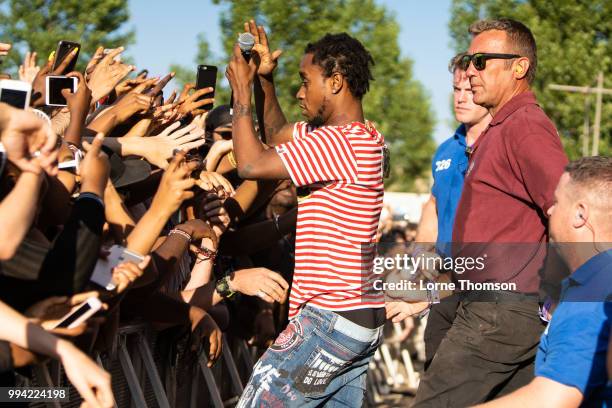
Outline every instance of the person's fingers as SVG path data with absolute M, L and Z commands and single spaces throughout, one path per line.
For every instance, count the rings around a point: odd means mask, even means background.
M 132 90 L 129 92 L 138 94 L 142 93 L 147 89 L 152 86 L 157 82 L 158 78 L 156 77 L 154 78 L 148 79 L 144 81 L 132 89 Z
M 262 283 L 264 290 L 270 297 L 274 298 L 275 301 L 280 302 L 284 294 L 284 290 L 275 282 L 271 280 L 263 280 Z
M 186 103 L 192 102 L 196 100 L 202 96 L 212 92 L 215 89 L 211 87 L 206 87 L 208 88 L 202 88 L 197 90 L 187 98 Z
M 196 180 L 192 178 L 188 178 L 181 180 L 177 181 L 174 183 L 176 190 L 188 190 L 192 188 L 195 184 Z
M 68 303 L 70 306 L 74 306 L 78 305 L 83 302 L 92 297 L 94 297 L 98 298 L 99 296 L 99 292 L 95 291 L 89 291 L 87 292 L 79 293 L 74 295 L 70 297 Z
M 156 95 L 163 90 L 163 89 L 170 80 L 174 77 L 175 74 L 176 73 L 172 72 L 168 74 L 157 83 L 149 93 L 152 95 Z
M 77 53 L 79 49 L 78 47 L 72 50 L 63 60 L 59 65 L 53 72 L 54 74 L 58 75 L 63 73 L 67 67 L 76 56 Z
M 72 89 L 65 88 L 67 89 L 62 89 L 60 92 L 63 97 L 67 100 L 71 99 L 70 98 L 73 94 L 71 90 Z
M 196 126 L 194 125 L 189 125 L 182 128 L 181 128 L 174 132 L 168 135 L 170 138 L 175 140 L 181 137 L 182 136 L 187 134 L 193 130 L 195 130 Z M 179 124 L 180 126 L 180 122 L 176 122 Z
M 181 200 L 183 201 L 192 199 L 195 195 L 195 193 L 191 191 L 184 191 L 181 196 Z
M 205 139 L 201 139 L 196 141 L 184 144 L 181 145 L 181 149 L 184 149 L 185 151 L 189 151 L 193 149 L 195 149 L 205 144 L 206 142 L 206 140 Z
M 178 137 L 174 139 L 174 143 L 178 145 L 182 145 L 186 143 L 201 139 L 204 139 L 205 130 L 197 128 L 195 124 L 193 125 L 189 125 L 190 127 L 193 126 L 193 128 L 189 132 Z
M 184 161 L 186 153 L 186 151 L 182 150 L 179 149 L 174 155 L 167 168 L 166 171 L 170 174 L 174 173 L 182 162 Z
M 70 77 L 76 77 L 78 80 L 78 85 L 79 87 L 85 85 L 85 80 L 83 74 L 77 71 L 74 71 L 69 73 L 65 76 Z
M 98 402 L 96 398 L 90 385 L 86 383 L 82 384 L 78 381 L 72 381 L 73 384 L 81 396 L 90 407 L 95 408 L 102 408 Z
M 208 362 L 209 366 L 212 366 L 217 358 L 218 349 L 220 348 L 219 339 L 217 333 L 218 330 L 213 330 L 209 337 L 209 353 L 208 357 L 209 361 Z
M 401 322 L 407 318 L 408 317 L 409 317 L 408 313 L 404 312 L 400 312 L 399 314 L 395 316 L 392 320 L 393 323 L 397 323 Z
M 272 51 L 271 57 L 273 61 L 276 61 L 280 56 L 283 52 L 282 50 L 278 49 L 273 52 Z
M 257 30 L 257 26 L 254 20 L 251 19 L 249 22 L 248 27 L 249 25 L 249 30 L 248 30 L 253 36 L 255 40 L 255 44 L 257 44 L 261 42 L 258 29 Z
M 36 53 L 35 51 L 30 53 L 30 65 L 31 67 L 35 67 L 36 65 L 37 55 L 37 51 Z
M 263 26 L 257 26 L 260 42 L 263 46 L 268 47 L 268 41 L 267 34 Z
M 267 275 L 270 279 L 274 280 L 277 283 L 286 291 L 289 287 L 288 283 L 285 280 L 281 275 L 275 272 L 271 271 L 269 271 Z
M 100 153 L 102 145 L 103 145 L 104 138 L 105 138 L 103 133 L 97 133 L 91 144 L 89 149 L 86 154 L 98 155 Z
M 178 121 L 174 123 L 165 128 L 158 136 L 162 136 L 166 137 L 167 136 L 180 126 L 182 124 Z
M 121 46 L 112 50 L 107 54 L 104 57 L 101 62 L 102 63 L 109 65 L 113 64 L 115 57 L 122 53 L 124 50 L 124 48 L 125 47 Z
M 208 104 L 210 104 L 214 103 L 215 99 L 213 98 L 207 98 L 194 102 L 192 102 L 189 106 L 189 110 L 191 110 L 192 111 Z
M 143 260 L 138 264 L 138 268 L 139 268 L 142 270 L 146 269 L 150 262 L 152 256 L 148 255 L 146 256 L 145 256 Z
M 166 101 L 166 104 L 173 104 L 174 100 L 175 100 L 177 95 L 177 91 L 175 90 L 173 90 L 171 94 Z
M 226 192 L 230 193 L 234 192 L 234 189 L 230 182 L 224 177 L 221 175 L 217 173 L 213 172 L 212 174 L 213 176 L 217 181 L 218 185 L 220 185 Z
M 233 50 L 233 55 L 236 59 L 238 58 L 242 58 L 242 52 L 238 43 L 237 41 L 234 45 Z M 243 60 L 244 62 L 244 59 Z M 229 66 L 228 67 L 229 69 Z

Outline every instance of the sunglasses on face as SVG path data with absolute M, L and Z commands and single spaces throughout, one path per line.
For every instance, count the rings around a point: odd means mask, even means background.
M 469 68 L 470 62 L 472 62 L 476 70 L 481 71 L 485 69 L 487 60 L 492 59 L 510 59 L 519 58 L 522 56 L 514 54 L 494 53 L 476 53 L 474 54 L 469 54 L 462 57 L 460 63 L 460 68 L 465 71 Z

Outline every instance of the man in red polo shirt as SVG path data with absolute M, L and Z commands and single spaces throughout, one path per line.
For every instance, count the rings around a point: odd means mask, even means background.
M 461 199 L 458 206 L 453 231 L 453 257 L 485 257 L 485 269 L 474 269 L 453 277 L 462 296 L 455 321 L 442 342 L 432 363 L 421 382 L 414 407 L 467 406 L 494 398 L 514 390 L 530 382 L 533 377 L 533 364 L 543 326 L 538 316 L 539 270 L 543 267 L 548 237 L 546 212 L 553 202 L 553 193 L 567 160 L 554 125 L 538 105 L 530 87 L 535 75 L 537 60 L 535 39 L 529 29 L 517 20 L 478 21 L 469 28 L 473 38 L 464 62 L 472 89 L 474 102 L 489 109 L 493 119 L 473 147 Z M 495 290 L 474 290 L 475 287 Z

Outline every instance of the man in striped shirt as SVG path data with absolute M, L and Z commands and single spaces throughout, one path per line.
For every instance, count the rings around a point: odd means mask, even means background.
M 239 176 L 246 179 L 290 179 L 299 187 L 308 187 L 310 195 L 299 202 L 296 238 L 296 263 L 290 297 L 290 323 L 258 362 L 238 406 L 317 406 L 336 403 L 348 406 L 360 406 L 364 396 L 367 365 L 381 339 L 384 320 L 384 300 L 382 293 L 371 290 L 373 246 L 383 198 L 384 139 L 364 117 L 361 98 L 368 91 L 372 58 L 359 41 L 346 34 L 329 34 L 307 46 L 300 65 L 301 86 L 296 96 L 307 122 L 288 124 L 276 99 L 272 76 L 280 51 L 269 52 L 265 31 L 251 20 L 247 27 L 255 37 L 254 60 L 247 64 L 237 45 L 226 73 L 234 95 L 234 148 Z M 267 144 L 276 146 L 267 150 L 254 132 L 250 102 L 254 84 L 256 106 Z M 262 286 L 259 295 L 266 300 L 272 288 Z

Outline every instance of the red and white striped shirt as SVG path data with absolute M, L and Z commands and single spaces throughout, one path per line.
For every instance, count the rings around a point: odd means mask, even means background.
M 384 298 L 381 292 L 372 289 L 375 235 L 383 203 L 383 155 L 384 139 L 369 122 L 365 124 L 357 122 L 341 126 L 326 126 L 314 129 L 302 121 L 294 125 L 293 141 L 276 146 L 276 150 L 288 171 L 294 184 L 299 187 L 308 186 L 311 195 L 298 203 L 295 257 L 295 267 L 291 292 L 289 316 L 294 317 L 302 305 L 308 303 L 319 308 L 338 311 L 384 307 Z

